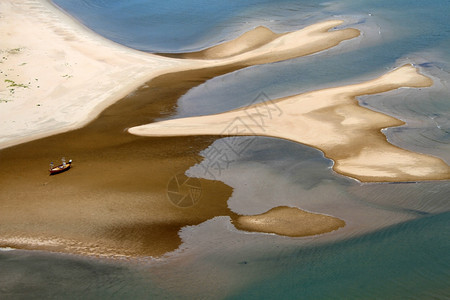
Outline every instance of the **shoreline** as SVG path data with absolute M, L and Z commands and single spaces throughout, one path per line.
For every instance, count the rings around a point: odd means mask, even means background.
M 335 20 L 319 23 L 294 32 L 278 34 L 278 38 L 266 40 L 264 34 L 256 29 L 245 34 L 262 41 L 255 47 L 248 48 L 243 41 L 229 41 L 228 49 L 241 46 L 241 52 L 236 55 L 219 56 L 214 59 L 175 59 L 130 49 L 103 38 L 85 27 L 48 0 L 35 0 L 26 4 L 17 4 L 11 0 L 2 3 L 2 23 L 0 27 L 0 36 L 5 36 L 1 51 L 6 59 L 2 59 L 2 68 L 9 71 L 0 75 L 0 96 L 2 108 L 0 112 L 0 149 L 82 127 L 94 119 L 107 107 L 142 86 L 151 79 L 163 74 L 213 67 L 240 68 L 256 64 L 275 62 L 306 55 L 332 47 L 344 40 L 358 36 L 360 32 L 354 29 L 328 30 L 344 22 Z M 307 35 L 313 36 L 309 41 L 296 45 L 295 40 Z M 268 50 L 275 51 L 276 55 L 267 55 Z M 13 80 L 13 89 L 6 80 Z

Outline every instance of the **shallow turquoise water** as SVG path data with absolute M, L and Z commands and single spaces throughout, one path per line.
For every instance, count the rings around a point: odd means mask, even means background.
M 345 209 L 352 228 L 333 239 L 293 239 L 237 232 L 228 225 L 228 220 L 219 219 L 182 231 L 188 250 L 179 256 L 190 258 L 188 263 L 177 264 L 175 260 L 135 263 L 106 261 L 24 251 L 0 251 L 0 298 L 27 298 L 38 295 L 42 298 L 154 298 L 353 299 L 450 299 L 450 245 L 449 240 L 450 182 L 361 185 L 330 170 L 331 162 L 315 149 L 276 139 L 256 138 L 217 179 L 237 185 L 229 206 L 238 211 L 245 201 L 256 211 L 279 205 L 292 205 L 316 211 Z M 181 52 L 201 49 L 235 37 L 260 24 L 279 32 L 290 31 L 318 21 L 334 18 L 347 20 L 345 26 L 356 27 L 364 33 L 361 37 L 319 54 L 278 63 L 252 67 L 212 79 L 191 90 L 179 100 L 177 116 L 189 116 L 221 112 L 252 103 L 262 93 L 273 99 L 310 90 L 371 79 L 405 63 L 413 63 L 434 80 L 435 86 L 427 89 L 403 89 L 385 94 L 360 98 L 361 105 L 387 113 L 406 121 L 408 125 L 384 131 L 391 142 L 405 148 L 438 156 L 450 163 L 450 51 L 450 25 L 448 19 L 450 1 L 377 1 L 373 0 L 320 2 L 314 1 L 275 1 L 261 0 L 231 1 L 154 1 L 58 0 L 54 2 L 97 32 L 112 40 L 137 49 L 153 52 Z M 223 148 L 220 139 L 215 145 Z
M 235 258 L 226 260 L 227 272 L 232 271 L 237 280 L 245 280 L 249 274 L 245 269 L 256 268 L 264 275 L 256 282 L 229 293 L 213 292 L 196 294 L 198 298 L 261 299 L 448 299 L 450 292 L 448 287 L 450 260 L 449 256 L 450 244 L 448 237 L 450 233 L 450 213 L 442 213 L 399 224 L 364 236 L 326 245 L 293 249 L 275 252 L 271 251 L 253 256 L 235 252 Z M 83 297 L 101 299 L 167 299 L 190 298 L 181 291 L 175 292 L 159 287 L 155 277 L 148 276 L 151 269 L 133 264 L 113 263 L 33 252 L 16 251 L 18 252 L 0 252 L 0 293 L 3 299 L 28 298 L 32 296 L 39 298 L 52 298 L 79 299 Z M 176 270 L 190 276 L 191 272 L 180 267 Z M 195 286 L 184 287 L 190 295 Z M 218 261 L 217 266 L 224 262 Z
M 348 240 L 325 246 L 299 249 L 281 257 L 267 257 L 265 263 L 271 263 L 271 273 L 277 274 L 235 293 L 230 299 L 444 299 L 450 297 L 448 285 L 450 277 L 450 258 L 448 254 L 450 250 L 450 243 L 447 238 L 450 233 L 450 213 L 443 213 L 400 224 L 359 238 Z

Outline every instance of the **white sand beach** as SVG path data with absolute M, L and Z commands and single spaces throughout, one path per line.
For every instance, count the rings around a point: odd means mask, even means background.
M 192 57 L 201 59 L 171 59 L 134 50 L 114 43 L 92 32 L 55 7 L 51 2 L 43 0 L 22 1 L 6 0 L 0 4 L 1 19 L 0 28 L 1 45 L 0 102 L 0 149 L 27 141 L 81 127 L 96 117 L 104 108 L 125 96 L 155 76 L 166 73 L 190 69 L 238 64 L 247 65 L 277 61 L 305 55 L 332 47 L 342 41 L 360 35 L 356 29 L 345 29 L 328 32 L 328 30 L 343 23 L 340 21 L 329 21 L 310 26 L 297 32 L 276 35 L 267 29 L 258 28 L 229 43 L 207 51 L 208 55 L 199 55 Z
M 7 0 L 0 3 L 1 72 L 0 77 L 0 149 L 26 141 L 80 127 L 96 117 L 101 110 L 123 97 L 157 74 L 180 65 L 183 61 L 173 60 L 133 50 L 114 43 L 97 35 L 75 21 L 48 1 L 23 1 Z

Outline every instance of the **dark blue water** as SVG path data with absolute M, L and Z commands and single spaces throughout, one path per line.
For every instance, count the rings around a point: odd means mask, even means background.
M 298 240 L 236 232 L 226 221 L 212 221 L 184 232 L 190 251 L 179 253 L 180 260 L 145 261 L 141 265 L 129 262 L 115 262 L 25 251 L 0 251 L 0 298 L 78 298 L 155 299 L 194 298 L 307 299 L 450 299 L 450 248 L 449 237 L 450 221 L 450 182 L 361 185 L 330 171 L 331 162 L 314 149 L 275 139 L 259 138 L 227 171 L 235 173 L 242 185 L 237 188 L 230 202 L 231 207 L 240 201 L 251 201 L 256 206 L 290 204 L 320 212 L 321 206 L 338 211 L 342 206 L 358 215 L 348 217 L 354 224 L 351 231 L 334 240 Z M 289 0 L 281 1 L 258 0 L 230 1 L 58 0 L 54 2 L 96 32 L 112 40 L 130 47 L 151 52 L 181 52 L 201 49 L 235 37 L 260 24 L 278 32 L 291 31 L 318 21 L 334 18 L 346 20 L 346 25 L 362 30 L 361 37 L 319 54 L 278 63 L 253 67 L 212 79 L 188 92 L 179 101 L 178 116 L 200 115 L 224 111 L 251 103 L 263 92 L 272 99 L 319 88 L 363 81 L 380 75 L 405 63 L 413 63 L 434 80 L 435 86 L 427 89 L 404 89 L 386 94 L 360 98 L 361 105 L 393 115 L 407 122 L 407 126 L 391 129 L 385 132 L 391 142 L 408 149 L 438 156 L 450 163 L 450 51 L 450 24 L 448 20 L 450 0 L 407 1 L 351 0 L 325 2 Z M 356 222 L 370 220 L 358 227 Z M 204 236 L 202 230 L 209 232 L 210 236 Z M 224 244 L 222 236 L 230 238 Z M 198 237 L 198 243 L 188 242 Z
M 53 1 L 98 33 L 116 42 L 141 50 L 156 52 L 177 52 L 197 49 L 198 47 L 205 46 L 205 39 L 217 34 L 224 37 L 221 31 L 227 29 L 227 22 L 238 16 L 245 18 L 245 10 L 251 7 L 262 7 L 272 1 L 268 0 L 231 1 L 207 0 L 196 0 L 188 1 L 170 0 L 162 1 L 148 0 L 115 1 L 97 0 L 93 1 L 85 0 L 68 1 L 64 0 Z

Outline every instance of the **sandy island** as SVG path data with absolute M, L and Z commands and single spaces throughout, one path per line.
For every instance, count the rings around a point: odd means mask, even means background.
M 0 191 L 0 246 L 106 256 L 160 256 L 178 248 L 182 242 L 177 232 L 184 226 L 199 224 L 216 216 L 228 216 L 238 229 L 292 236 L 308 236 L 333 231 L 344 225 L 343 221 L 330 216 L 304 212 L 297 208 L 279 207 L 257 216 L 240 216 L 229 210 L 226 202 L 231 193 L 230 188 L 221 183 L 204 180 L 202 201 L 188 209 L 176 207 L 167 200 L 167 183 L 174 174 L 193 165 L 192 158 L 212 141 L 206 137 L 166 138 L 149 139 L 124 133 L 122 123 L 109 123 L 111 118 L 138 104 L 124 102 L 100 115 L 101 111 L 147 82 L 147 97 L 153 97 L 147 112 L 138 110 L 132 113 L 141 117 L 126 117 L 136 126 L 158 118 L 170 104 L 158 103 L 158 97 L 169 95 L 174 100 L 194 84 L 179 79 L 185 75 L 209 78 L 252 65 L 279 61 L 310 54 L 327 49 L 360 35 L 357 29 L 332 29 L 344 22 L 337 20 L 325 21 L 294 32 L 278 34 L 260 26 L 233 40 L 196 53 L 151 55 L 123 47 L 96 35 L 44 0 L 22 1 L 7 0 L 0 3 L 1 70 L 0 77 L 0 148 L 5 148 L 1 153 L 0 179 L 3 187 Z M 289 139 L 321 149 L 336 162 L 335 171 L 365 181 L 448 178 L 448 166 L 438 159 L 400 149 L 388 144 L 378 129 L 403 123 L 393 118 L 357 106 L 355 96 L 376 93 L 404 86 L 429 86 L 432 82 L 408 65 L 387 75 L 368 83 L 313 92 L 218 115 L 161 122 L 130 128 L 131 133 L 147 136 L 214 135 L 266 135 Z M 49 178 L 42 166 L 62 152 L 73 155 L 80 164 L 63 176 Z M 252 131 L 225 131 L 234 120 Z M 10 174 L 18 164 L 26 166 L 28 171 Z M 274 113 L 270 118 L 261 113 L 261 108 Z M 175 90 L 171 84 L 176 79 L 180 89 Z M 101 169 L 103 173 L 93 174 L 92 169 Z M 262 117 L 264 123 L 251 124 Z M 380 161 L 380 152 L 388 161 Z M 59 147 L 45 147 L 50 143 Z

